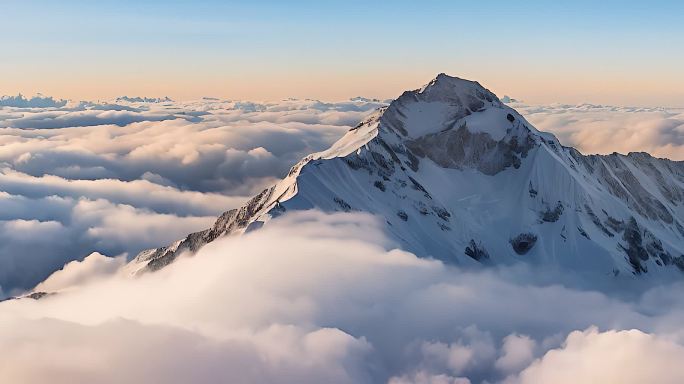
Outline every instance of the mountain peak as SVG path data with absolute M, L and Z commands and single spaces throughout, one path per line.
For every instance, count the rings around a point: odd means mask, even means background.
M 487 90 L 483 87 L 477 81 L 473 81 L 454 76 L 451 76 L 444 73 L 439 73 L 436 77 L 419 89 L 418 92 L 424 92 L 428 90 L 437 89 L 443 91 L 460 93 L 465 90 L 479 90 L 483 92 Z
M 483 113 L 489 111 L 488 115 L 497 115 L 486 119 L 488 123 L 486 129 L 497 142 L 506 134 L 507 129 L 511 127 L 511 122 L 507 120 L 507 116 L 511 111 L 492 92 L 483 87 L 477 82 L 454 77 L 441 73 L 427 84 L 416 90 L 404 92 L 401 96 L 392 102 L 383 114 L 382 119 L 383 125 L 405 137 L 416 139 L 429 134 L 434 134 L 459 127 L 464 123 L 469 124 L 464 119 L 475 113 Z
M 524 262 L 535 264 L 549 264 L 575 272 L 581 271 L 606 276 L 684 269 L 684 215 L 680 205 L 684 202 L 684 187 L 679 170 L 666 161 L 644 156 L 585 156 L 574 149 L 562 146 L 552 134 L 539 132 L 516 111 L 503 103 L 491 92 L 476 82 L 441 74 L 421 88 L 405 92 L 387 107 L 379 110 L 349 131 L 329 149 L 306 157 L 296 164 L 281 182 L 263 191 L 241 207 L 224 213 L 211 229 L 191 234 L 174 244 L 141 253 L 128 265 L 131 272 L 156 270 L 170 263 L 185 252 L 191 253 L 219 237 L 256 230 L 284 212 L 316 208 L 325 211 L 366 212 L 383 218 L 387 232 L 400 248 L 425 256 L 463 265 Z
M 423 99 L 430 101 L 458 101 L 465 102 L 477 100 L 490 103 L 501 104 L 496 95 L 479 84 L 479 82 L 465 79 L 440 73 L 435 78 L 425 85 L 414 92 L 423 96 Z

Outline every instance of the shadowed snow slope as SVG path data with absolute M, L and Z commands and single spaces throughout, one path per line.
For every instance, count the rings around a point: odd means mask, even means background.
M 402 248 L 423 257 L 430 257 L 464 266 L 494 263 L 508 264 L 520 260 L 575 272 L 611 276 L 678 273 L 684 264 L 684 163 L 654 158 L 644 153 L 585 156 L 573 148 L 563 147 L 553 134 L 539 132 L 522 116 L 478 83 L 441 74 L 424 87 L 405 93 L 351 130 L 328 150 L 310 155 L 296 164 L 281 182 L 261 192 L 241 208 L 229 211 L 220 216 L 212 228 L 188 236 L 169 246 L 142 252 L 127 267 L 130 273 L 160 269 L 185 252 L 192 253 L 218 237 L 258 229 L 272 218 L 290 210 L 363 211 L 384 217 L 385 232 Z

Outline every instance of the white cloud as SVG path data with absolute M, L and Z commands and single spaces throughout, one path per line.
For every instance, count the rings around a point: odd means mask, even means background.
M 23 220 L 41 222 L 16 234 L 0 227 L 0 237 L 6 241 L 0 245 L 0 284 L 6 294 L 16 294 L 38 282 L 70 260 L 81 259 L 91 252 L 136 254 L 143 247 L 159 246 L 211 225 L 213 218 L 225 211 L 239 206 L 250 197 L 278 180 L 303 156 L 327 147 L 361 118 L 381 104 L 374 102 L 323 103 L 310 100 L 290 100 L 274 103 L 260 103 L 251 113 L 248 103 L 209 100 L 181 103 L 166 100 L 156 103 L 130 98 L 121 104 L 85 102 L 53 105 L 43 108 L 28 108 L 6 100 L 5 106 L 0 106 L 0 191 L 7 193 L 0 201 L 0 220 Z M 53 247 L 48 247 L 46 231 L 48 225 L 60 225 L 63 233 Z M 31 253 L 20 252 L 20 236 L 39 239 Z
M 503 339 L 502 354 L 495 362 L 495 367 L 501 371 L 506 372 L 511 372 L 518 371 L 528 365 L 533 360 L 536 346 L 536 342 L 528 336 L 524 335 L 510 334 Z
M 139 244 L 136 248 L 145 247 L 151 247 L 160 241 L 164 241 L 168 244 L 187 235 L 190 228 L 199 230 L 211 225 L 215 219 L 213 216 L 178 216 L 170 214 L 161 214 L 121 204 L 113 204 L 109 201 L 100 199 L 95 201 L 82 199 L 77 202 L 73 209 L 71 219 L 78 224 L 83 234 L 94 239 L 96 245 L 105 249 L 110 249 L 126 243 L 130 245 Z
M 109 177 L 128 181 L 141 178 L 147 171 L 156 174 L 184 189 L 230 193 L 250 179 L 257 179 L 250 193 L 264 185 L 257 180 L 264 177 L 269 180 L 284 175 L 291 165 L 307 154 L 324 149 L 367 114 L 382 104 L 365 102 L 322 103 L 311 101 L 287 101 L 264 105 L 264 112 L 246 112 L 234 108 L 234 102 L 204 101 L 185 103 L 143 104 L 136 106 L 134 111 L 120 110 L 116 105 L 96 104 L 45 111 L 18 111 L 12 108 L 5 108 L 8 114 L 0 122 L 0 157 L 0 162 L 12 163 L 14 170 L 37 176 L 48 174 L 59 175 L 71 178 L 98 178 Z M 240 166 L 233 168 L 222 166 L 226 160 L 236 161 L 238 152 L 243 154 L 243 161 L 251 162 L 250 170 L 257 170 L 257 175 L 246 174 Z M 252 151 L 260 148 L 271 154 L 279 161 L 276 165 L 270 158 L 256 157 Z
M 175 116 L 170 114 L 154 113 L 144 113 L 121 110 L 100 110 L 92 109 L 81 111 L 71 111 L 67 113 L 53 112 L 38 112 L 30 114 L 25 114 L 21 117 L 14 119 L 8 120 L 2 125 L 9 127 L 27 129 L 50 129 L 74 127 L 84 127 L 105 125 L 124 126 L 134 123 L 146 121 L 157 121 L 170 120 L 178 118 L 185 118 L 182 116 Z
M 308 332 L 293 326 L 274 326 L 258 332 L 234 336 L 225 340 L 210 338 L 185 330 L 161 326 L 153 326 L 122 320 L 114 320 L 95 327 L 84 327 L 71 323 L 48 319 L 33 320 L 22 324 L 0 319 L 1 327 L 12 327 L 15 333 L 11 335 L 4 332 L 0 335 L 0 343 L 5 350 L 14 352 L 12 358 L 0 361 L 0 377 L 5 382 L 30 384 L 50 382 L 54 384 L 79 382 L 116 383 L 211 383 L 217 380 L 244 383 L 265 383 L 269 382 L 292 383 L 351 383 L 369 382 L 362 372 L 354 372 L 354 367 L 363 364 L 361 360 L 368 351 L 367 344 L 340 331 L 325 329 Z
M 599 332 L 595 327 L 584 331 L 575 331 L 568 336 L 562 348 L 549 351 L 540 359 L 527 368 L 516 378 L 508 380 L 510 383 L 529 384 L 554 383 L 558 384 L 573 383 L 619 383 L 624 384 L 653 383 L 672 384 L 684 382 L 684 367 L 681 363 L 684 359 L 684 346 L 667 338 L 642 332 L 638 330 L 631 330 Z
M 98 179 L 94 180 L 80 179 L 74 180 L 52 175 L 45 175 L 36 177 L 7 168 L 0 169 L 0 184 L 5 192 L 31 198 L 39 198 L 51 196 L 78 198 L 82 197 L 93 199 L 103 198 L 114 203 L 126 204 L 151 209 L 159 212 L 174 213 L 181 215 L 212 215 L 222 212 L 223 207 L 230 207 L 238 205 L 245 201 L 245 197 L 226 196 L 216 193 L 205 193 L 194 191 L 186 191 L 171 187 L 156 184 L 146 180 L 139 180 L 125 181 L 114 179 Z
M 684 321 L 684 302 L 676 301 L 678 286 L 663 286 L 635 298 L 622 297 L 577 286 L 548 285 L 534 278 L 551 271 L 527 271 L 519 267 L 467 272 L 394 249 L 383 233 L 380 219 L 357 213 L 327 215 L 313 211 L 283 215 L 264 228 L 241 237 L 224 238 L 204 247 L 195 257 L 185 257 L 161 271 L 132 279 L 116 273 L 96 273 L 93 279 L 83 280 L 77 268 L 68 268 L 67 291 L 35 301 L 27 299 L 0 303 L 0 343 L 5 353 L 0 366 L 0 381 L 29 383 L 52 382 L 214 382 L 218 381 L 303 383 L 316 382 L 347 383 L 382 382 L 469 383 L 508 381 L 526 383 L 577 363 L 585 379 L 602 374 L 598 360 L 616 369 L 626 364 L 654 374 L 679 357 L 681 347 L 675 339 L 665 338 L 670 326 Z M 639 337 L 623 337 L 622 329 L 640 328 Z M 560 348 L 552 341 L 559 335 L 570 335 Z M 595 326 L 612 331 L 571 332 Z M 649 351 L 653 358 L 635 353 L 640 350 Z M 624 292 L 630 292 L 630 281 L 625 281 Z M 670 304 L 663 308 L 653 297 Z
M 121 256 L 117 257 L 110 257 L 94 252 L 81 261 L 75 260 L 68 263 L 61 269 L 53 273 L 44 281 L 37 285 L 34 291 L 39 292 L 57 292 L 71 287 L 80 285 L 92 280 L 114 273 L 124 266 L 126 261 L 125 257 Z
M 620 365 L 637 366 L 634 351 L 642 349 L 656 356 L 679 356 L 681 336 L 684 302 L 678 295 L 682 285 L 643 286 L 627 280 L 619 293 L 594 290 L 573 277 L 550 278 L 551 271 L 528 270 L 526 266 L 466 272 L 395 249 L 374 218 L 359 214 L 326 215 L 310 211 L 285 216 L 262 230 L 241 238 L 223 239 L 157 273 L 130 280 L 118 273 L 124 259 L 94 254 L 78 262 L 93 251 L 112 256 L 166 243 L 210 225 L 215 215 L 240 204 L 245 198 L 281 177 L 300 157 L 324 148 L 379 104 L 364 102 L 323 103 L 309 100 L 251 104 L 212 100 L 183 103 L 83 104 L 39 109 L 1 107 L 0 138 L 0 281 L 5 294 L 16 294 L 53 273 L 38 289 L 63 291 L 38 301 L 22 300 L 0 303 L 1 382 L 143 382 L 214 382 L 221 379 L 246 382 L 372 382 L 469 383 L 509 381 L 525 383 L 546 378 L 569 363 L 580 365 L 586 378 L 601 374 L 592 363 L 625 344 L 625 358 L 611 360 L 606 378 L 618 378 Z M 682 153 L 681 112 L 661 110 L 629 110 L 584 106 L 561 112 L 560 107 L 525 107 L 537 128 L 553 130 L 566 145 L 577 145 L 585 152 L 651 150 L 657 155 L 678 158 Z M 641 359 L 653 374 L 671 360 Z
M 608 154 L 614 152 L 626 153 L 631 152 L 648 152 L 655 156 L 668 158 L 674 160 L 684 160 L 684 111 L 675 109 L 651 108 L 633 108 L 589 105 L 588 104 L 576 106 L 564 105 L 527 106 L 522 104 L 511 105 L 521 112 L 536 128 L 555 133 L 563 145 L 575 147 L 585 154 Z
M 114 203 L 105 199 L 96 199 L 50 196 L 36 196 L 26 197 L 0 192 L 0 276 L 6 295 L 16 295 L 22 293 L 16 287 L 30 288 L 70 260 L 83 257 L 94 250 L 111 255 L 138 251 L 159 245 L 160 241 L 171 242 L 191 232 L 203 229 L 211 225 L 215 219 L 213 215 L 207 216 L 196 215 L 180 216 L 173 214 L 155 212 L 149 209 Z
M 30 220 L 17 219 L 2 222 L 2 230 L 9 238 L 26 243 L 30 243 L 36 240 L 36 237 L 45 240 L 51 241 L 55 238 L 63 234 L 65 229 L 61 223 L 56 221 L 48 221 Z

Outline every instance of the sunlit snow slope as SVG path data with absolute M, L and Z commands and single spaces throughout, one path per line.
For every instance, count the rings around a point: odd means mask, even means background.
M 224 213 L 210 229 L 192 234 L 170 246 L 142 252 L 127 266 L 132 273 L 160 269 L 185 252 L 191 253 L 220 236 L 258 229 L 272 218 L 288 211 L 316 208 L 325 211 L 364 211 L 384 217 L 387 232 L 400 247 L 416 254 L 466 266 L 495 263 L 509 263 L 521 260 L 607 275 L 638 274 L 684 269 L 684 163 L 654 158 L 645 153 L 615 154 L 604 156 L 585 156 L 573 148 L 563 147 L 552 134 L 539 132 L 519 114 L 478 83 L 441 74 L 419 90 L 408 91 L 351 130 L 328 150 L 308 156 L 293 167 L 285 179 L 256 196 L 244 206 Z

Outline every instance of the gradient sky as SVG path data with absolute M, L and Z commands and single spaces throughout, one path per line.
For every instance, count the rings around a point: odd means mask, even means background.
M 165 96 L 183 100 L 205 96 L 264 100 L 288 97 L 342 99 L 358 95 L 382 98 L 396 97 L 402 90 L 419 87 L 440 72 L 477 80 L 500 96 L 505 94 L 533 103 L 565 102 L 569 103 L 588 102 L 614 104 L 684 106 L 684 4 L 674 1 L 578 1 L 568 2 L 532 1 L 318 1 L 54 1 L 2 0 L 0 14 L 0 33 L 2 44 L 0 60 L 0 94 L 39 93 L 74 99 L 103 99 L 122 95 Z

